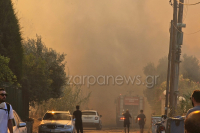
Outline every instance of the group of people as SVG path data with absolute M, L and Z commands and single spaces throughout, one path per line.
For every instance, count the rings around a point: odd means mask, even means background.
M 189 109 L 186 115 L 185 122 L 184 120 L 185 133 L 200 133 L 200 90 L 196 90 L 194 91 L 193 92 L 191 97 L 190 97 L 192 104 L 193 108 Z M 143 113 L 143 110 L 140 110 L 140 113 L 136 118 L 135 122 L 139 121 L 140 132 L 143 133 L 144 126 L 146 121 L 146 117 Z M 127 112 L 123 114 L 125 119 L 124 118 L 124 123 L 125 133 L 126 133 L 126 128 L 128 129 L 128 133 L 129 133 L 129 128 L 130 122 L 129 118 L 132 118 L 128 110 L 125 111 Z
M 189 110 L 188 110 L 184 124 L 185 124 L 185 132 L 188 133 L 200 133 L 200 90 L 195 90 L 190 98 L 193 106 L 194 107 Z M 10 133 L 13 133 L 13 129 L 12 120 L 14 118 L 13 114 L 12 107 L 11 105 L 5 102 L 7 94 L 5 90 L 1 88 L 0 89 L 0 133 L 7 133 L 7 129 L 9 129 Z M 78 104 L 76 107 L 76 111 L 74 111 L 73 116 L 74 119 L 75 117 L 75 125 L 77 132 L 78 133 L 80 132 L 83 133 L 82 118 L 82 113 L 79 109 L 79 108 Z M 146 122 L 146 117 L 143 113 L 143 110 L 140 110 L 140 114 L 136 117 L 135 121 L 136 123 L 139 122 L 140 132 L 143 133 L 144 126 Z M 126 126 L 128 129 L 128 133 L 129 133 L 129 130 L 130 122 L 129 118 L 132 118 L 128 110 L 125 111 L 127 112 L 123 114 L 125 119 L 124 120 L 125 133 L 126 133 Z
M 146 117 L 143 113 L 143 110 L 140 110 L 140 114 L 136 117 L 135 122 L 137 123 L 138 122 L 139 123 L 140 131 L 142 133 L 143 133 L 144 126 L 146 122 Z M 124 127 L 125 133 L 126 133 L 126 127 L 128 129 L 128 133 L 129 133 L 129 130 L 130 122 L 129 118 L 132 118 L 130 114 L 128 109 L 127 108 L 126 113 L 123 114 L 124 118 Z

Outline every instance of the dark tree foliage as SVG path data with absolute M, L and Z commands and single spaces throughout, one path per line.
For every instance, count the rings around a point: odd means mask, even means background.
M 163 83 L 166 85 L 164 82 L 165 81 L 167 80 L 167 73 L 168 61 L 167 57 L 165 57 L 160 59 L 157 66 L 153 66 L 155 65 L 152 63 L 148 63 L 144 68 L 144 73 L 146 76 L 151 75 L 159 75 L 158 81 L 156 85 L 150 89 L 148 89 L 148 88 L 144 90 L 144 95 L 147 97 L 148 101 L 153 109 L 156 110 L 157 105 L 160 105 L 156 103 L 159 101 L 160 101 L 160 97 L 162 93 L 163 90 L 165 90 L 167 86 L 162 85 Z M 183 59 L 181 63 L 180 64 L 180 70 L 179 75 L 183 75 L 183 79 L 189 80 L 191 81 L 186 84 L 190 83 L 191 84 L 194 82 L 200 82 L 200 69 L 199 60 L 194 56 L 189 56 L 185 54 L 184 56 L 183 54 Z M 180 86 L 180 84 L 184 81 L 179 81 L 179 86 L 179 87 L 184 88 Z M 164 86 L 162 92 L 161 89 L 160 91 L 161 86 Z
M 154 64 L 155 63 L 151 63 L 151 62 L 147 64 L 143 69 L 144 73 L 146 76 L 151 75 L 156 75 L 156 68 Z
M 155 76 L 159 76 L 157 80 L 157 84 L 161 84 L 163 81 L 166 81 L 167 75 L 167 71 L 168 61 L 167 57 L 162 57 L 164 58 L 159 59 L 158 65 L 156 66 L 152 63 L 148 63 L 143 69 L 144 73 L 146 76 L 150 75 Z
M 23 80 L 22 87 L 26 88 L 29 90 L 29 94 L 30 102 L 40 102 L 46 100 L 50 98 L 57 98 L 61 96 L 62 92 L 62 88 L 66 85 L 67 81 L 65 70 L 65 64 L 64 60 L 66 55 L 58 53 L 54 50 L 53 49 L 49 49 L 43 44 L 40 36 L 37 36 L 37 39 L 29 39 L 23 43 L 25 57 L 24 64 L 24 75 Z
M 38 57 L 39 58 L 35 57 L 31 52 L 29 55 L 25 55 L 24 62 L 24 75 L 22 79 L 22 88 L 24 89 L 28 89 L 29 99 L 30 102 L 35 101 L 37 101 L 36 102 L 45 100 L 51 97 L 50 92 L 51 92 L 50 87 L 50 85 L 52 81 L 49 77 L 48 75 L 48 71 L 46 68 L 46 63 L 42 58 Z
M 199 60 L 194 56 L 189 56 L 185 54 L 184 56 L 183 54 L 183 62 L 181 64 L 181 73 L 183 74 L 183 78 L 187 79 L 187 78 L 193 81 L 198 82 L 200 81 L 200 69 Z
M 0 87 L 4 87 L 6 84 L 6 86 L 10 86 L 14 83 L 16 82 L 16 77 L 17 76 L 13 75 L 13 73 L 8 66 L 10 59 L 6 57 L 0 56 Z
M 159 74 L 158 83 L 159 84 L 160 84 L 165 81 L 167 80 L 167 76 L 168 62 L 168 58 L 166 57 L 162 57 L 164 58 L 159 59 L 159 64 L 158 62 L 157 69 L 156 69 L 158 76 Z
M 45 58 L 46 61 L 49 61 L 48 70 L 50 71 L 50 75 L 49 76 L 52 81 L 53 81 L 51 85 L 50 86 L 51 90 L 52 88 L 52 94 L 53 96 L 51 97 L 56 98 L 60 97 L 60 96 L 62 92 L 61 88 L 66 84 L 66 79 L 67 81 L 66 77 L 65 68 L 65 63 L 61 63 L 65 60 L 65 54 L 61 54 L 55 53 L 57 52 L 51 49 L 48 49 L 50 50 L 46 53 Z
M 18 20 L 15 13 L 14 14 L 13 6 L 11 0 L 0 0 L 0 43 L 0 55 L 10 58 L 9 67 L 12 71 L 17 77 L 18 80 L 20 80 L 22 76 L 22 66 L 23 54 L 23 50 L 21 42 L 22 38 L 21 37 L 20 29 L 19 25 Z
M 180 72 L 178 73 L 182 74 L 184 79 L 189 79 L 196 82 L 200 82 L 200 69 L 199 60 L 194 56 L 189 56 L 185 54 L 184 53 L 182 62 L 180 64 Z M 160 84 L 164 81 L 166 81 L 167 75 L 167 71 L 168 61 L 167 57 L 164 57 L 160 59 L 158 64 L 156 68 L 153 63 L 149 63 L 145 66 L 143 70 L 144 70 L 144 74 L 147 76 L 148 75 L 159 75 L 158 81 L 159 80 L 158 84 Z

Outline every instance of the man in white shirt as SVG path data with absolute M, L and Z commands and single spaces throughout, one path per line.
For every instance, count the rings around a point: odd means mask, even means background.
M 13 113 L 12 106 L 10 104 L 6 103 L 5 102 L 7 94 L 5 90 L 1 88 L 0 89 L 0 133 L 7 133 L 7 132 L 9 128 L 10 133 L 13 133 L 13 128 L 12 119 L 14 118 Z M 8 111 L 9 109 L 9 113 Z

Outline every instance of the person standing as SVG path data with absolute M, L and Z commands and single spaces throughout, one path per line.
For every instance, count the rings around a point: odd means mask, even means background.
M 192 95 L 190 99 L 191 99 L 193 107 L 194 108 L 189 109 L 186 115 L 186 118 L 191 112 L 195 111 L 200 110 L 200 90 L 194 90 Z
M 140 110 L 140 113 L 136 118 L 135 122 L 137 123 L 137 121 L 139 121 L 140 131 L 140 133 L 143 133 L 144 126 L 146 121 L 146 117 L 143 113 L 143 110 Z
M 82 113 L 79 109 L 79 105 L 76 106 L 76 111 L 73 112 L 73 120 L 75 117 L 75 125 L 77 133 L 79 133 L 79 129 L 81 133 L 83 133 L 82 119 Z
M 10 104 L 6 103 L 5 102 L 7 95 L 6 91 L 2 88 L 0 88 L 0 133 L 7 133 L 7 132 L 9 128 L 10 133 L 13 133 L 13 128 L 12 119 L 14 118 L 13 113 L 12 106 Z
M 130 114 L 128 109 L 127 108 L 126 113 L 123 114 L 124 118 L 124 127 L 125 133 L 126 133 L 126 126 L 128 129 L 128 133 L 129 133 L 130 122 L 129 118 L 132 118 Z

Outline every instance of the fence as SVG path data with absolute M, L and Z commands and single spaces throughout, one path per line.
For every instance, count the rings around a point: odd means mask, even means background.
M 5 88 L 5 89 L 8 94 L 8 97 L 6 98 L 6 102 L 10 103 L 15 111 L 16 111 L 23 121 L 24 120 L 25 120 L 29 118 L 29 104 L 27 95 L 26 90 L 23 90 L 12 87 L 9 87 Z

